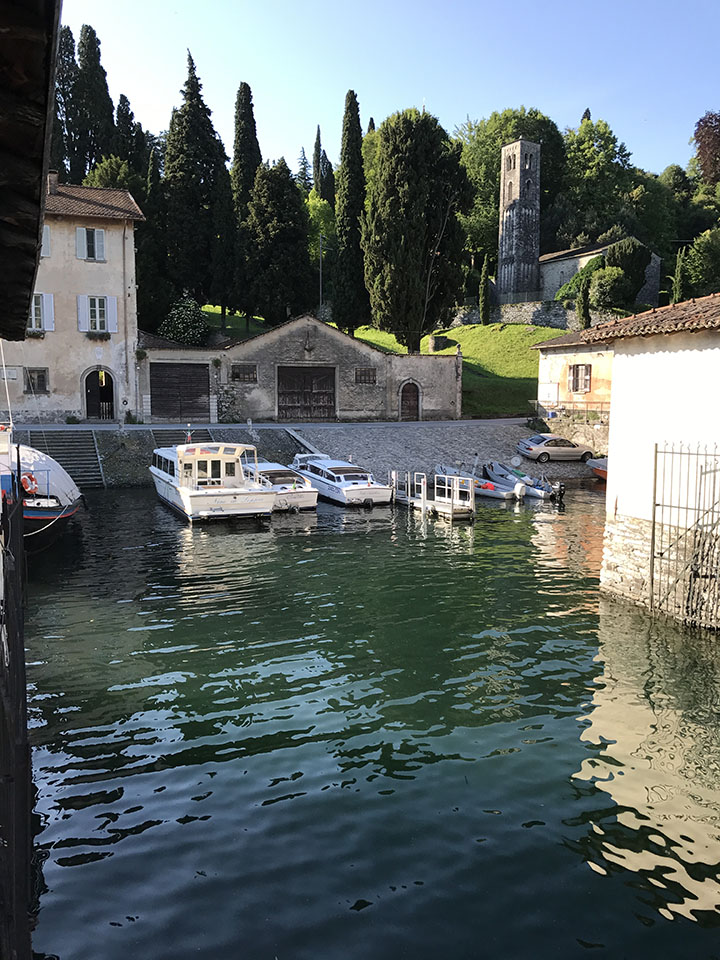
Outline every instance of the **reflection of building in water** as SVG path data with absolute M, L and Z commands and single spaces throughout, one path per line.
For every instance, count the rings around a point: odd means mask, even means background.
M 599 511 L 583 512 L 580 516 L 575 512 L 560 516 L 546 510 L 533 516 L 533 529 L 531 541 L 538 554 L 539 567 L 549 566 L 566 570 L 570 573 L 598 578 L 601 566 L 603 543 L 603 518 Z M 544 579 L 541 568 L 537 574 Z
M 602 874 L 621 867 L 644 877 L 658 912 L 669 918 L 679 914 L 695 920 L 701 913 L 720 911 L 720 651 L 716 641 L 708 635 L 692 635 L 677 628 L 649 620 L 642 612 L 607 601 L 601 601 L 598 658 L 604 662 L 583 739 L 602 748 L 584 762 L 576 778 L 593 782 L 595 788 L 608 794 L 618 807 L 608 812 L 604 804 L 587 842 L 589 865 Z

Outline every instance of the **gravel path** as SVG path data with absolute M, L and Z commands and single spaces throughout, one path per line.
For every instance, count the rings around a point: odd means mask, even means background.
M 340 459 L 349 459 L 368 467 L 378 478 L 385 479 L 389 470 L 433 472 L 437 463 L 472 466 L 476 453 L 480 462 L 492 460 L 507 462 L 516 454 L 517 441 L 532 434 L 523 421 L 476 421 L 397 423 L 304 425 L 294 427 L 297 433 L 320 451 Z M 532 474 L 542 473 L 552 480 L 562 480 L 588 478 L 592 476 L 590 469 L 580 462 L 550 462 L 542 466 L 524 459 L 525 468 Z

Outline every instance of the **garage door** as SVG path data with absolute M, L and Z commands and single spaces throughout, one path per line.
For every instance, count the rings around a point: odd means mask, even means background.
M 335 370 L 331 367 L 282 367 L 278 367 L 278 418 L 286 420 L 319 420 L 335 418 Z
M 209 422 L 209 369 L 207 364 L 179 363 L 150 363 L 151 412 L 154 419 Z

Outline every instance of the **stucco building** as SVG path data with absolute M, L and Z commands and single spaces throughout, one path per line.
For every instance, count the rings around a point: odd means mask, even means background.
M 124 418 L 125 412 L 138 412 L 135 370 L 137 331 L 134 234 L 134 223 L 145 218 L 127 190 L 58 184 L 56 173 L 48 176 L 41 254 L 24 343 L 5 344 L 5 375 L 14 420 L 43 421 L 63 421 L 67 418 L 111 420 Z M 0 392 L 0 407 L 7 408 L 5 389 Z
M 250 418 L 256 421 L 446 419 L 460 418 L 462 401 L 462 355 L 400 355 L 384 353 L 310 316 L 299 317 L 243 342 L 226 339 L 202 348 L 184 346 L 141 331 L 139 345 L 138 379 L 143 421 L 239 422 Z
M 535 344 L 533 348 L 539 352 L 537 410 L 540 416 L 551 415 L 575 411 L 590 411 L 609 414 L 611 395 L 613 352 L 612 345 L 604 343 L 586 343 L 582 331 L 577 331 Z

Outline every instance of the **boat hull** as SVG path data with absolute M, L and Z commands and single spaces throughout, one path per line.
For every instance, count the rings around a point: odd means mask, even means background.
M 161 500 L 191 521 L 200 521 L 239 517 L 267 516 L 272 512 L 275 500 L 275 491 L 263 489 L 249 490 L 226 488 L 206 488 L 202 490 L 179 488 L 162 478 L 153 474 L 156 491 Z
M 297 468 L 293 468 L 302 476 L 311 482 L 322 498 L 346 507 L 354 507 L 384 505 L 390 504 L 392 497 L 392 487 L 376 483 L 368 484 L 353 484 L 342 486 L 329 483 L 315 475 Z
M 300 489 L 280 489 L 274 487 L 276 498 L 274 508 L 275 511 L 289 511 L 308 510 L 317 509 L 318 491 L 312 488 Z
M 36 552 L 44 549 L 55 543 L 65 531 L 71 518 L 75 516 L 83 501 L 79 499 L 65 506 L 54 506 L 44 507 L 36 501 L 25 499 L 23 503 L 23 528 L 25 549 L 29 552 Z

